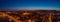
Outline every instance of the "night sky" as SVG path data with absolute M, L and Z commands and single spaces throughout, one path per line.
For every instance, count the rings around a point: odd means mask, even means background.
M 30 9 L 28 10 L 33 9 L 53 9 L 60 10 L 60 0 L 0 0 L 0 10 L 17 10 L 26 9 Z

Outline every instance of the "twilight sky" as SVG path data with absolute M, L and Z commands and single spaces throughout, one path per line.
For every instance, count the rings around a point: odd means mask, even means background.
M 0 10 L 13 10 L 11 9 L 15 10 L 28 9 L 55 9 L 59 10 L 60 8 L 60 0 L 0 0 Z

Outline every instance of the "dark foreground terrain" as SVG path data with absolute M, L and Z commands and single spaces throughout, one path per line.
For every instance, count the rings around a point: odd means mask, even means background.
M 36 10 L 30 11 L 28 10 L 24 11 L 26 10 L 22 11 L 21 10 L 19 11 L 0 11 L 0 22 L 60 22 L 60 11 L 54 10 Z

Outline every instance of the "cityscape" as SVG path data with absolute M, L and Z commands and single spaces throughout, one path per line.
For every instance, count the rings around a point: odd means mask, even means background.
M 31 11 L 27 10 L 21 10 L 19 11 L 0 11 L 0 22 L 60 22 L 60 11 L 54 10 L 35 10 Z
M 0 22 L 60 22 L 60 0 L 0 0 Z

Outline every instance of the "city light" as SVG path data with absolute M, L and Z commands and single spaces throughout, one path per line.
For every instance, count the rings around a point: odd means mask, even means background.
M 10 22 L 12 22 L 12 19 L 14 22 L 26 22 L 27 21 L 27 22 L 36 22 L 36 21 L 40 21 L 40 22 L 53 22 L 52 20 L 54 20 L 54 19 L 60 19 L 59 12 L 55 14 L 54 14 L 54 12 L 45 13 L 45 12 L 37 12 L 37 11 L 34 11 L 34 12 L 33 11 L 24 11 L 24 12 L 22 11 L 22 14 L 19 14 L 18 12 L 15 12 L 15 13 L 14 12 L 0 12 L 0 18 L 2 18 L 2 17 L 4 18 L 7 17 L 9 19 Z M 16 14 L 16 15 L 13 15 L 13 14 Z M 58 20 L 57 22 L 59 22 Z M 24 16 L 22 17 L 22 16 Z M 57 11 L 56 11 L 57 12 Z M 21 12 L 20 13 L 21 13 Z M 17 14 L 16 13 L 17 13 Z M 11 14 L 12 14 L 12 15 Z M 57 15 L 56 15 L 57 14 Z M 13 15 L 13 16 L 12 15 Z M 19 15 L 20 15 L 20 16 Z M 57 18 L 56 18 L 57 17 Z

